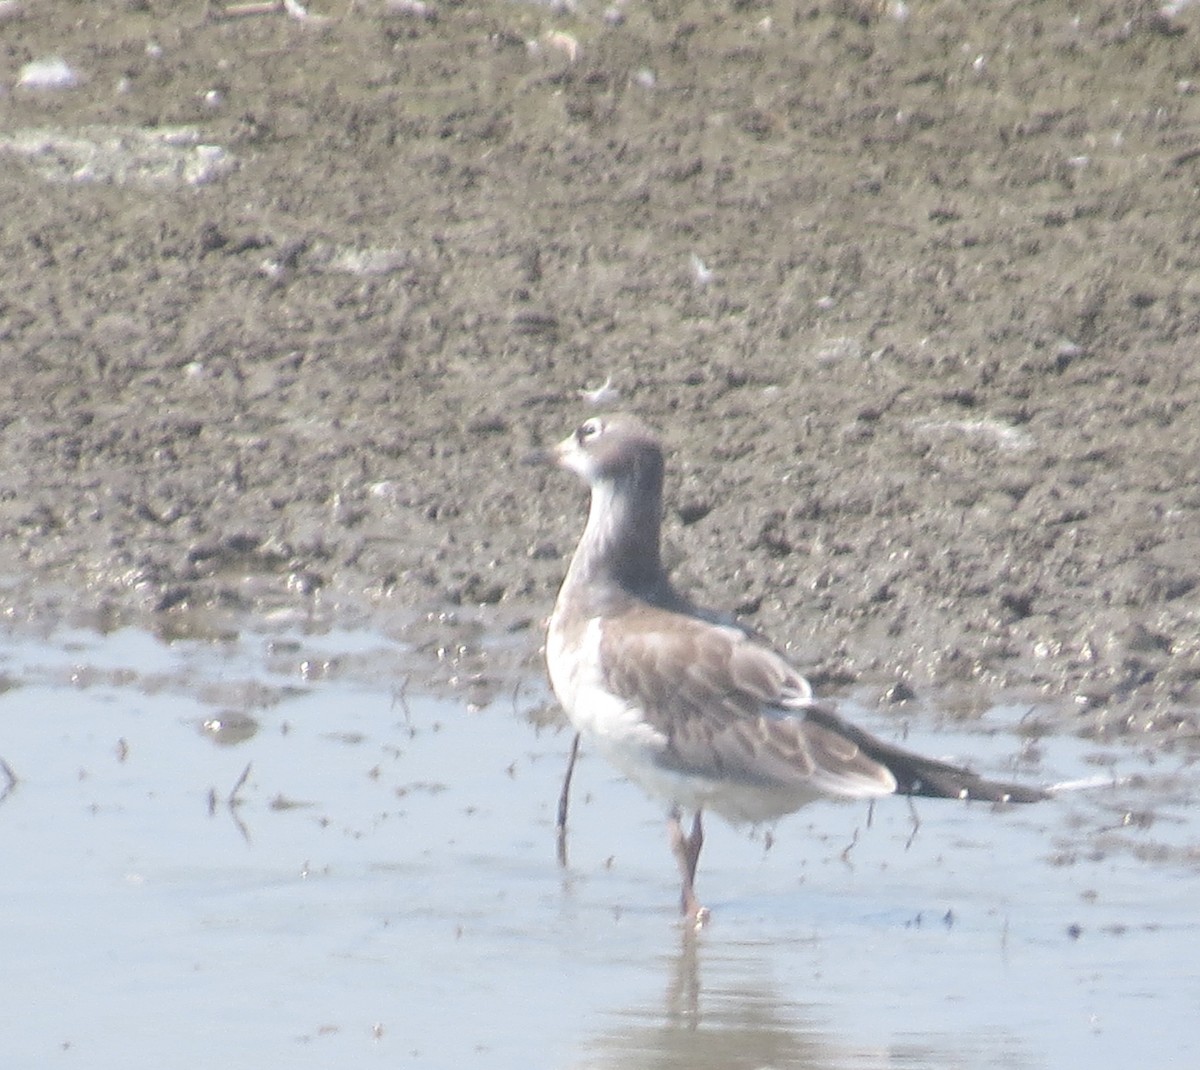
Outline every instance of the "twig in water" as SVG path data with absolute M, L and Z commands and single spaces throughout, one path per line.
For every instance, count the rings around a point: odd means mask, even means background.
M 250 775 L 252 763 L 248 763 L 227 797 L 226 804 L 232 818 L 245 840 L 249 843 L 250 837 L 248 829 L 238 813 L 238 808 L 244 801 L 239 797 L 239 793 Z
M 404 715 L 405 724 L 411 731 L 412 723 L 411 711 L 408 704 L 406 694 L 411 678 L 411 673 L 404 678 L 398 689 L 393 689 L 393 706 L 398 704 L 401 708 Z
M 841 853 L 841 861 L 848 866 L 851 864 L 849 855 L 858 842 L 859 832 L 857 826 L 854 831 L 850 842 Z
M 907 802 L 912 823 L 912 830 L 908 839 L 905 845 L 905 850 L 910 849 L 918 834 L 921 824 L 916 807 L 911 796 L 906 796 Z
M 231 810 L 242 804 L 242 800 L 238 798 L 238 794 L 246 782 L 251 772 L 252 763 L 248 763 L 227 797 L 227 804 Z
M 2 772 L 6 782 L 2 791 L 0 791 L 0 803 L 7 799 L 17 786 L 19 781 L 15 773 L 5 759 L 0 758 L 0 772 Z

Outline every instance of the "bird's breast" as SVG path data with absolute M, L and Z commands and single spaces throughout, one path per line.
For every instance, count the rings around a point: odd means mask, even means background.
M 572 725 L 620 764 L 618 756 L 633 755 L 638 760 L 650 760 L 667 745 L 667 737 L 647 722 L 637 702 L 613 692 L 607 684 L 601 655 L 602 623 L 598 616 L 573 629 L 552 618 L 547 636 L 547 664 L 553 688 Z

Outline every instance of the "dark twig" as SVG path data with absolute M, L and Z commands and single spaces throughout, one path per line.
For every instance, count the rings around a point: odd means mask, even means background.
M 906 798 L 912 823 L 912 829 L 909 837 L 905 845 L 905 850 L 910 849 L 916 838 L 921 826 L 919 815 L 911 795 L 905 797 Z
M 240 791 L 247 781 L 253 764 L 249 762 L 227 796 L 226 804 L 232 818 L 246 841 L 250 843 L 250 837 L 248 829 L 240 817 L 238 810 L 243 801 L 239 796 Z
M 412 720 L 411 711 L 407 699 L 407 692 L 411 679 L 411 674 L 405 676 L 399 687 L 393 690 L 393 706 L 399 705 L 404 715 L 405 726 L 411 730 L 412 726 Z
M 859 837 L 859 829 L 855 827 L 851 840 L 843 850 L 840 856 L 842 862 L 848 866 L 852 866 L 850 859 L 851 852 L 857 844 Z
M 0 757 L 0 772 L 2 772 L 6 782 L 0 794 L 0 803 L 6 800 L 16 788 L 19 782 L 18 778 L 6 760 Z
M 251 772 L 252 763 L 248 763 L 227 797 L 227 805 L 232 809 L 240 805 L 242 801 L 237 795 L 246 782 Z

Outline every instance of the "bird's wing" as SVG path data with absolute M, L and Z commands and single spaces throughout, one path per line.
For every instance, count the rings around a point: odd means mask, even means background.
M 636 710 L 667 740 L 657 759 L 662 765 L 689 774 L 759 784 L 811 789 L 816 793 L 847 797 L 866 797 L 894 792 L 897 783 L 888 769 L 834 727 L 805 716 L 812 702 L 809 683 L 783 659 L 739 630 L 643 606 L 606 623 L 600 646 L 605 686 Z
M 808 787 L 815 793 L 854 798 L 893 793 L 1017 803 L 1037 802 L 1050 794 L 1044 788 L 990 780 L 961 766 L 922 756 L 873 736 L 812 699 L 809 683 L 783 659 L 742 631 L 655 609 L 640 609 L 619 617 L 601 636 L 601 655 L 606 686 L 642 715 L 667 741 L 657 759 L 662 765 L 695 775 L 790 788 Z
M 1048 798 L 1052 793 L 1045 788 L 987 779 L 970 770 L 951 763 L 919 755 L 878 738 L 839 717 L 827 708 L 814 704 L 805 712 L 809 724 L 823 726 L 839 738 L 855 745 L 866 755 L 888 769 L 896 779 L 896 793 L 917 796 L 982 800 L 1003 803 L 1031 803 Z

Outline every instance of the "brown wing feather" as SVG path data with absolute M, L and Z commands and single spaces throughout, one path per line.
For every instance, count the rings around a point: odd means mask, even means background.
M 811 700 L 807 682 L 779 656 L 735 631 L 653 609 L 639 608 L 619 617 L 602 635 L 601 656 L 607 687 L 640 710 L 646 722 L 665 735 L 668 744 L 657 758 L 662 765 L 691 774 L 766 785 L 811 786 L 816 792 L 857 797 L 893 792 L 896 782 L 885 767 L 861 751 L 857 743 L 803 716 Z
M 875 737 L 813 701 L 806 681 L 776 653 L 736 631 L 656 609 L 639 607 L 620 617 L 618 626 L 604 630 L 600 649 L 607 687 L 639 709 L 647 722 L 665 736 L 668 743 L 658 759 L 665 766 L 693 774 L 759 784 L 795 787 L 805 784 L 826 795 L 858 797 L 889 793 L 1030 803 L 1048 797 L 1044 789 L 988 780 L 962 767 L 917 755 Z

